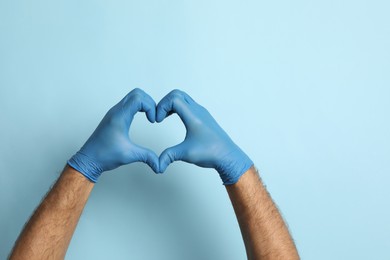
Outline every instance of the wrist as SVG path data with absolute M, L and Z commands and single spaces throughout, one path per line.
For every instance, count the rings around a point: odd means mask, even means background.
M 253 164 L 252 160 L 237 146 L 237 149 L 227 155 L 216 168 L 223 182 L 223 185 L 231 185 L 236 183 L 240 178 Z
M 68 160 L 67 163 L 70 166 L 86 177 L 89 180 L 95 184 L 103 171 L 102 167 L 101 167 L 92 159 L 86 155 L 79 151 Z

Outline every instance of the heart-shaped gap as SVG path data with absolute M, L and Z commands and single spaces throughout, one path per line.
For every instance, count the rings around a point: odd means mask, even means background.
M 149 149 L 155 152 L 158 157 L 166 148 L 176 145 L 180 143 L 184 140 L 186 134 L 186 130 L 184 124 L 176 114 L 174 114 L 166 118 L 160 123 L 150 123 L 147 119 L 145 113 L 137 113 L 134 117 L 133 121 L 130 127 L 129 134 L 130 140 L 134 143 L 141 146 Z

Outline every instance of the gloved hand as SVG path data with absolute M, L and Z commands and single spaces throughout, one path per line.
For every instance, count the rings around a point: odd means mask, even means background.
M 164 172 L 168 165 L 174 161 L 179 160 L 195 164 L 201 167 L 212 168 L 216 169 L 220 175 L 224 185 L 228 185 L 236 183 L 243 173 L 245 173 L 253 164 L 249 157 L 235 144 L 217 123 L 206 109 L 198 104 L 187 94 L 179 90 L 173 90 L 161 100 L 157 106 L 156 122 L 161 122 L 168 116 L 173 113 L 177 113 L 183 122 L 187 131 L 185 139 L 182 143 L 164 150 L 160 157 L 160 172 Z
M 128 94 L 117 104 L 108 111 L 92 135 L 82 147 L 68 162 L 69 165 L 81 173 L 92 182 L 96 182 L 103 171 L 111 170 L 123 165 L 138 161 L 147 163 L 155 172 L 159 172 L 159 160 L 157 155 L 150 150 L 139 146 L 131 142 L 129 135 L 129 129 L 135 114 L 139 111 L 146 112 L 147 119 L 152 123 L 155 123 L 156 108 L 156 104 L 150 96 L 140 89 L 134 89 Z

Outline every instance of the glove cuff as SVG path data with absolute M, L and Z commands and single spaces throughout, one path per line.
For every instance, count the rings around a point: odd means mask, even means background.
M 237 146 L 238 150 L 231 153 L 226 157 L 224 161 L 221 165 L 224 166 L 216 168 L 223 182 L 223 185 L 231 185 L 236 183 L 239 179 L 253 164 L 252 160 Z
M 92 182 L 96 184 L 97 180 L 103 171 L 104 170 L 89 157 L 81 152 L 78 152 L 70 158 L 67 162 L 67 164 L 78 171 L 88 179 Z

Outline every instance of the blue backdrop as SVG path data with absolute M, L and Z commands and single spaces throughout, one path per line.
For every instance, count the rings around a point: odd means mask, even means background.
M 267 187 L 285 217 L 303 259 L 389 259 L 390 235 L 389 183 L 390 179 L 390 103 L 390 3 L 384 0 L 256 1 L 104 1 L 42 1 L 0 0 L 0 259 L 6 257 L 25 222 L 59 174 L 66 161 L 85 142 L 107 110 L 135 87 L 141 87 L 157 101 L 174 88 L 182 89 L 207 108 L 232 138 L 255 162 Z M 216 172 L 177 161 L 169 167 L 164 175 L 156 175 L 144 164 L 132 164 L 104 174 L 94 189 L 69 248 L 67 259 L 245 259 L 245 249 L 230 201 Z M 135 141 L 160 153 L 166 147 L 180 142 L 185 137 L 185 129 L 176 115 L 160 124 L 148 124 L 143 114 L 138 114 L 129 133 Z

